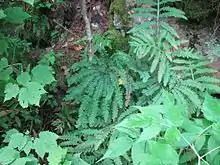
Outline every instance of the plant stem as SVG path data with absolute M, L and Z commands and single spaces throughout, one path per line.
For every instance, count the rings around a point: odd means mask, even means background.
M 202 156 L 201 155 L 201 159 L 210 154 L 210 153 L 215 151 L 216 150 L 220 148 L 220 146 L 217 147 L 211 150 Z

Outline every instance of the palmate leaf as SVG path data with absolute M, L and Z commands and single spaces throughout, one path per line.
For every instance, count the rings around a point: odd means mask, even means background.
M 54 75 L 53 77 L 54 72 L 50 66 L 46 65 L 38 64 L 40 65 L 35 66 L 32 70 L 31 72 L 33 76 L 33 80 L 43 85 L 51 84 L 51 83 L 55 81 Z
M 49 153 L 55 151 L 53 150 L 57 147 L 57 143 L 56 140 L 58 139 L 58 135 L 57 135 L 54 133 L 48 131 L 44 131 L 40 133 L 39 138 L 36 138 L 34 141 L 34 148 L 37 154 L 42 158 L 44 157 L 45 153 Z
M 17 84 L 14 84 L 10 83 L 6 85 L 4 93 L 5 93 L 4 102 L 13 98 L 16 98 L 19 92 L 19 88 Z
M 28 137 L 24 135 L 21 133 L 16 133 L 12 135 L 10 139 L 10 141 L 8 147 L 12 148 L 13 149 L 18 148 L 19 151 L 24 148 L 28 141 Z
M 27 83 L 31 81 L 31 78 L 28 72 L 24 72 L 19 75 L 18 76 L 16 80 L 17 80 L 18 84 L 25 86 L 27 85 Z
M 27 108 L 29 104 L 30 105 L 35 105 L 39 106 L 40 99 L 42 94 L 45 94 L 46 92 L 41 84 L 40 84 L 36 82 L 28 82 L 26 86 L 21 88 L 19 92 L 18 100 L 20 104 L 23 108 Z
M 18 24 L 23 23 L 23 21 L 31 17 L 32 16 L 27 13 L 28 12 L 22 11 L 24 10 L 20 7 L 10 7 L 6 9 L 5 8 L 4 12 L 6 15 L 6 17 L 4 19 L 9 22 L 12 23 Z
M 5 148 L 1 148 L 0 151 L 0 164 L 5 165 L 11 164 L 13 161 L 20 157 L 19 152 L 13 149 L 8 147 L 3 147 Z

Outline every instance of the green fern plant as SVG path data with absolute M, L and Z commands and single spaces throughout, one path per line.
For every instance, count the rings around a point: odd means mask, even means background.
M 145 22 L 132 28 L 128 33 L 132 34 L 130 44 L 133 51 L 137 58 L 141 59 L 142 62 L 137 62 L 139 66 L 135 66 L 131 69 L 139 73 L 141 77 L 145 73 L 147 80 L 139 79 L 134 85 L 134 89 L 142 91 L 142 94 L 139 99 L 139 105 L 145 105 L 153 103 L 161 103 L 162 93 L 165 90 L 174 94 L 175 98 L 186 105 L 190 105 L 192 103 L 195 108 L 201 107 L 202 99 L 203 101 L 202 94 L 205 90 L 212 92 L 220 91 L 219 85 L 219 80 L 210 76 L 216 71 L 206 66 L 210 63 L 208 61 L 194 50 L 182 47 L 185 41 L 182 41 L 179 37 L 175 29 L 165 21 L 172 17 L 186 19 L 184 12 L 175 8 L 167 6 L 167 2 L 175 2 L 175 0 L 159 0 L 155 1 L 146 1 L 147 7 L 142 7 L 136 8 L 136 12 L 132 17 L 142 17 L 150 19 L 150 21 Z M 137 3 L 144 4 L 145 2 L 141 1 L 137 1 Z M 138 69 L 145 67 L 145 71 Z
M 120 113 L 122 112 L 125 106 L 124 103 L 124 91 L 123 84 L 126 84 L 127 74 L 126 67 L 129 62 L 129 56 L 125 53 L 117 51 L 111 54 L 106 50 L 107 48 L 111 50 L 111 47 L 109 43 L 102 39 L 96 39 L 95 48 L 96 52 L 95 53 L 96 55 L 90 63 L 85 53 L 84 59 L 80 62 L 76 63 L 72 66 L 73 74 L 69 75 L 67 79 L 69 87 L 70 87 L 64 100 L 70 101 L 74 101 L 80 104 L 77 123 L 78 127 L 88 127 L 103 126 L 111 123 L 115 121 Z
M 129 109 L 123 112 L 117 119 L 117 121 L 112 124 L 105 127 L 98 129 L 99 128 L 90 129 L 92 128 L 84 129 L 73 130 L 66 134 L 60 137 L 61 143 L 59 144 L 63 147 L 67 147 L 69 152 L 75 154 L 81 154 L 81 158 L 88 163 L 92 165 L 92 164 L 103 165 L 110 165 L 114 164 L 119 165 L 128 163 L 130 160 L 128 154 L 127 156 L 125 155 L 121 157 L 119 157 L 113 160 L 109 159 L 104 160 L 99 162 L 100 163 L 96 163 L 103 155 L 106 151 L 108 147 L 108 143 L 117 135 L 114 130 L 114 126 L 122 121 L 127 117 L 137 112 L 137 108 L 129 108 Z

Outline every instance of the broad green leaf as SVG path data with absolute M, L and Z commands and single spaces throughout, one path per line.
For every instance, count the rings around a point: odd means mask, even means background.
M 204 145 L 206 141 L 206 136 L 205 135 L 201 135 L 200 138 L 199 136 L 195 142 L 195 149 L 199 152 L 202 148 Z
M 151 105 L 146 107 L 134 106 L 140 110 L 143 117 L 143 119 L 144 117 L 146 121 L 147 119 L 149 123 L 150 120 L 150 124 L 159 124 L 162 119 L 161 113 L 162 113 L 166 112 L 164 110 L 164 106 L 156 105 Z
M 164 137 L 168 144 L 169 143 L 171 146 L 176 147 L 177 147 L 180 141 L 180 137 L 181 139 L 179 132 L 176 127 L 170 127 L 172 128 L 168 128 L 165 133 Z
M 181 126 L 184 120 L 184 117 L 182 113 L 184 112 L 184 106 L 182 105 L 175 105 L 170 107 L 169 107 L 167 112 L 166 114 L 166 118 L 168 121 L 168 123 L 174 126 Z
M 34 145 L 32 141 L 31 140 L 29 141 L 28 142 L 23 149 L 23 150 L 27 156 L 29 154 L 32 148 L 34 148 Z
M 33 80 L 38 82 L 39 83 L 43 85 L 49 84 L 55 81 L 55 79 L 53 75 L 54 73 L 51 67 L 50 67 L 46 65 L 42 65 L 40 64 L 38 65 L 32 69 Z
M 13 149 L 18 148 L 18 150 L 20 150 L 24 148 L 28 141 L 28 140 L 27 136 L 25 136 L 21 133 L 16 133 L 12 135 L 8 146 L 9 147 Z
M 10 83 L 6 85 L 4 93 L 5 93 L 5 95 L 4 102 L 13 98 L 16 98 L 19 92 L 19 88 L 17 84 L 14 84 Z
M 214 159 L 212 163 L 212 165 L 219 165 L 220 159 L 220 155 L 217 155 Z
M 1 71 L 7 67 L 8 67 L 8 62 L 7 58 L 1 58 L 0 63 L 0 71 Z
M 124 154 L 131 148 L 133 142 L 132 139 L 126 136 L 122 136 L 124 137 L 120 137 L 112 141 L 109 145 L 107 150 L 105 154 L 99 161 L 100 161 L 107 158 L 115 158 Z
M 207 152 L 212 150 L 219 146 L 220 145 L 218 141 L 212 136 L 208 139 L 208 145 Z M 220 149 L 218 149 L 212 152 L 208 155 L 207 156 L 210 161 L 213 161 L 218 154 L 219 156 Z
M 19 158 L 14 161 L 11 165 L 26 165 L 27 161 L 28 162 L 33 160 L 27 157 L 22 157 L 24 158 Z
M 11 75 L 13 71 L 12 67 L 8 65 L 8 60 L 5 58 L 1 58 L 0 63 L 0 80 L 8 81 L 10 79 L 10 75 Z
M 153 124 L 143 129 L 143 131 L 140 136 L 138 140 L 136 141 L 139 142 L 146 141 L 151 139 L 155 137 L 160 133 L 161 129 L 161 125 L 157 124 Z
M 193 121 L 190 120 L 186 118 L 185 119 L 182 125 L 181 124 L 181 128 L 185 129 L 187 132 L 200 133 L 203 129 Z
M 163 103 L 167 106 L 165 107 L 170 107 L 174 105 L 175 105 L 175 99 L 172 93 L 170 93 L 165 90 L 163 90 Z
M 136 108 L 140 110 L 142 114 L 143 113 L 144 114 L 149 112 L 150 111 L 156 112 L 159 113 L 165 113 L 165 107 L 162 105 L 150 105 L 145 107 L 137 106 L 133 106 Z
M 16 79 L 19 84 L 24 86 L 28 85 L 26 84 L 31 81 L 31 78 L 28 72 L 23 72 L 19 75 L 18 75 L 17 79 Z
M 142 114 L 135 114 L 124 120 L 120 123 L 117 125 L 115 126 L 117 127 L 132 128 L 143 128 L 149 126 L 151 124 L 151 120 L 149 118 L 145 118 Z
M 5 165 L 11 164 L 12 162 L 18 158 L 19 158 L 19 152 L 11 148 L 5 147 L 6 148 L 1 148 L 0 151 L 0 164 Z
M 19 93 L 18 100 L 20 104 L 23 108 L 27 108 L 29 104 L 31 105 L 35 105 L 39 106 L 40 99 L 42 94 L 46 93 L 46 92 L 43 87 L 43 86 L 36 82 L 28 82 L 26 86 L 20 89 Z
M 3 142 L 8 143 L 9 143 L 12 135 L 16 133 L 20 133 L 15 129 L 9 129 L 11 130 L 7 131 Z
M 44 157 L 45 153 L 49 153 L 53 152 L 53 151 L 57 146 L 58 148 L 57 143 L 56 141 L 58 137 L 59 136 L 54 133 L 47 131 L 45 131 L 40 133 L 39 138 L 35 139 L 34 143 L 34 147 L 37 154 L 42 158 Z
M 137 138 L 139 135 L 140 134 L 139 131 L 136 130 L 136 129 L 124 127 L 119 125 L 116 125 L 115 128 L 120 132 L 126 133 L 128 135 L 133 138 Z
M 2 54 L 7 51 L 7 50 L 9 47 L 7 40 L 4 38 L 0 38 L 0 46 L 1 44 L 0 49 L 0 54 Z M 1 70 L 1 69 L 0 68 L 0 70 Z
M 197 133 L 192 132 L 188 133 L 189 132 L 185 132 L 181 134 L 191 145 L 193 143 L 197 136 Z M 178 146 L 182 149 L 190 145 L 181 137 L 180 142 Z
M 35 0 L 22 0 L 25 2 L 33 6 L 33 3 L 34 5 Z
M 147 163 L 146 156 L 147 152 L 146 151 L 146 142 L 142 142 L 138 143 L 135 143 L 132 148 L 131 152 L 132 160 L 134 165 L 145 164 Z
M 60 137 L 58 135 L 52 132 L 46 131 L 42 131 L 41 133 L 40 131 L 39 138 L 42 139 L 43 139 L 47 141 L 48 140 L 50 140 L 50 142 L 56 144 L 56 140 Z
M 53 150 L 52 148 L 48 151 L 49 153 L 49 155 L 47 159 L 49 163 L 49 165 L 54 165 L 58 164 L 57 165 L 61 163 L 59 162 L 61 162 L 64 157 L 65 159 L 66 152 L 67 154 L 67 149 L 62 149 L 62 148 L 58 146 L 54 146 Z
M 170 164 L 174 165 L 178 165 L 179 159 L 179 157 L 177 153 L 169 144 L 165 144 L 158 142 L 154 141 L 150 141 L 149 144 L 150 152 L 154 157 L 160 159 L 162 163 L 160 164 L 164 164 L 168 165 Z
M 203 105 L 202 111 L 204 114 L 205 118 L 211 121 L 215 122 L 219 122 L 220 120 L 220 104 L 218 100 L 213 98 L 213 97 L 207 94 L 206 93 L 205 99 Z
M 0 19 L 7 17 L 6 16 L 4 13 L 4 12 L 1 8 L 0 11 Z M 0 43 L 0 45 L 1 45 L 1 44 Z
M 213 125 L 211 131 L 213 137 L 220 142 L 220 123 L 219 122 L 214 124 Z
M 6 8 L 4 11 L 6 15 L 5 20 L 11 23 L 19 24 L 24 22 L 23 21 L 31 17 L 27 12 L 23 11 L 24 10 L 20 7 L 8 7 L 10 8 Z
M 156 165 L 161 164 L 161 162 L 158 158 L 153 155 L 149 154 L 148 150 L 146 146 L 147 146 L 147 143 L 145 142 L 139 142 L 141 143 L 136 143 L 133 145 L 131 153 L 132 157 L 133 165 L 148 165 L 146 164 L 152 165 Z

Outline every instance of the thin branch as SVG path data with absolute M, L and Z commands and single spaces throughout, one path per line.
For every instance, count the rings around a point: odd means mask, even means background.
M 87 15 L 87 11 L 86 2 L 85 0 L 81 0 L 81 8 L 82 6 L 81 11 L 81 13 L 83 17 L 85 24 L 85 28 L 87 37 L 88 47 L 89 56 L 89 60 L 92 60 L 92 58 L 94 55 L 93 51 L 92 38 L 92 34 L 91 27 L 89 19 Z
M 71 31 L 58 22 L 54 19 L 53 20 L 54 24 L 55 23 L 66 31 L 71 34 L 75 37 L 76 37 L 78 36 Z

